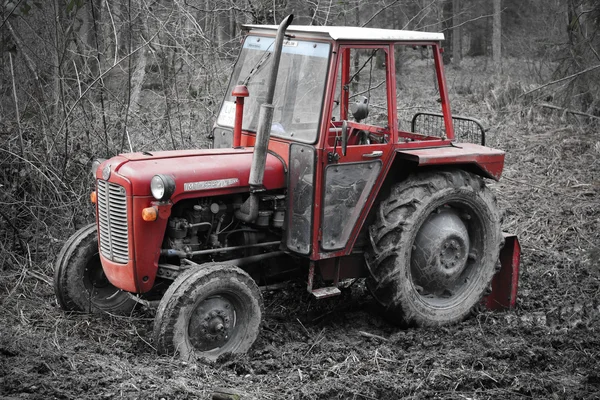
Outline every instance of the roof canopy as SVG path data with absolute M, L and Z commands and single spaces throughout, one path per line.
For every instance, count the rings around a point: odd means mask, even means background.
M 372 28 L 339 26 L 312 26 L 292 25 L 287 28 L 286 33 L 291 34 L 306 34 L 324 37 L 328 39 L 340 40 L 391 41 L 439 41 L 444 40 L 444 33 L 397 30 Z M 278 25 L 243 25 L 243 29 L 255 31 L 268 31 L 269 33 L 278 29 Z

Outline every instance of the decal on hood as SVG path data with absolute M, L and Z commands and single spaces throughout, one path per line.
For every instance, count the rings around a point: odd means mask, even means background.
M 207 181 L 192 182 L 184 183 L 184 191 L 192 191 L 210 189 L 221 188 L 230 186 L 235 185 L 239 183 L 239 178 L 229 178 L 227 179 L 223 179 Z

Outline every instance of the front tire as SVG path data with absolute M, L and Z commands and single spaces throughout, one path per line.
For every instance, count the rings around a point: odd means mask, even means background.
M 192 360 L 203 357 L 210 360 L 215 360 L 224 353 L 246 353 L 259 335 L 263 309 L 262 296 L 254 280 L 246 273 L 237 267 L 229 265 L 212 265 L 190 269 L 181 274 L 170 286 L 160 303 L 154 322 L 154 336 L 158 352 L 162 354 L 174 354 L 185 360 Z
M 434 326 L 455 323 L 464 319 L 479 302 L 489 286 L 494 275 L 503 241 L 500 219 L 495 197 L 479 176 L 461 170 L 423 172 L 412 176 L 393 187 L 388 198 L 381 202 L 375 221 L 369 230 L 371 246 L 365 258 L 371 274 L 366 285 L 394 323 L 423 326 Z
M 69 238 L 63 247 L 55 263 L 54 284 L 55 293 L 59 306 L 66 311 L 90 312 L 94 313 L 105 312 L 124 315 L 131 313 L 137 303 L 127 293 L 119 289 L 110 283 L 103 272 L 98 251 L 98 240 L 96 224 L 91 224 L 78 231 Z

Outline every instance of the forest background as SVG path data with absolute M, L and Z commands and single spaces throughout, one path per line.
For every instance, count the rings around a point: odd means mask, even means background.
M 91 218 L 87 199 L 90 185 L 89 166 L 93 157 L 109 157 L 125 151 L 205 147 L 239 47 L 241 23 L 276 24 L 288 13 L 295 13 L 295 24 L 320 25 L 344 25 L 445 32 L 446 61 L 450 68 L 459 69 L 464 57 L 470 61 L 452 88 L 461 92 L 479 92 L 483 100 L 494 92 L 494 112 L 514 101 L 526 107 L 542 104 L 600 117 L 600 8 L 593 0 L 501 0 L 381 0 L 377 1 L 213 0 L 132 1 L 128 0 L 4 0 L 0 12 L 0 186 L 1 220 L 0 247 L 12 256 L 2 257 L 2 263 L 14 263 L 21 256 L 45 257 L 46 242 L 63 239 L 65 229 L 73 229 Z M 472 69 L 485 71 L 490 79 L 472 80 Z
M 597 0 L 224 0 L 1 0 L 0 5 L 0 345 L 0 395 L 28 394 L 64 398 L 88 397 L 87 387 L 95 397 L 151 397 L 163 393 L 167 397 L 204 396 L 214 384 L 231 383 L 261 398 L 279 398 L 276 392 L 302 398 L 338 398 L 425 397 L 464 398 L 479 393 L 491 398 L 594 398 L 600 390 L 600 309 L 598 305 L 600 282 L 600 6 Z M 111 157 L 121 152 L 206 147 L 239 48 L 242 24 L 276 24 L 288 13 L 295 13 L 294 24 L 359 26 L 444 32 L 446 73 L 454 113 L 480 118 L 488 129 L 489 144 L 507 151 L 507 163 L 501 183 L 491 183 L 506 214 L 504 229 L 518 234 L 524 247 L 518 311 L 505 317 L 488 314 L 443 332 L 426 330 L 399 332 L 372 315 L 364 295 L 355 293 L 352 301 L 315 304 L 299 291 L 267 297 L 267 318 L 263 338 L 250 358 L 198 369 L 155 357 L 150 341 L 151 317 L 99 320 L 93 316 L 66 316 L 56 308 L 51 282 L 54 257 L 72 232 L 93 220 L 90 166 L 95 157 Z M 357 325 L 381 338 L 364 343 L 356 333 Z M 341 307 L 343 317 L 332 318 L 330 308 Z M 472 356 L 473 348 L 485 356 Z

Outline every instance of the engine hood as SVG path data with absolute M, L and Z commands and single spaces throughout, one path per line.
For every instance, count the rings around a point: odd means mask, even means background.
M 97 178 L 101 179 L 103 169 L 110 164 L 111 174 L 116 174 L 130 182 L 133 196 L 151 196 L 150 181 L 154 175 L 159 174 L 169 175 L 175 180 L 176 186 L 175 192 L 171 198 L 173 202 L 186 198 L 199 196 L 202 191 L 206 196 L 247 191 L 249 187 L 248 183 L 253 153 L 252 148 L 247 149 L 214 149 L 152 152 L 122 154 L 106 161 L 97 169 Z M 268 190 L 283 188 L 286 186 L 286 167 L 281 159 L 269 153 L 267 157 L 263 186 Z

